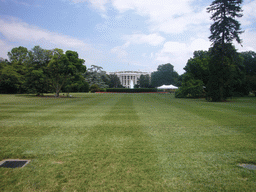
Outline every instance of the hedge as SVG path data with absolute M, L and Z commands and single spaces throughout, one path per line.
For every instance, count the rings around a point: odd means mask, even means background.
M 157 89 L 155 88 L 137 88 L 133 89 L 123 88 L 107 88 L 106 91 L 109 92 L 118 92 L 127 93 L 131 93 L 146 92 L 157 92 Z

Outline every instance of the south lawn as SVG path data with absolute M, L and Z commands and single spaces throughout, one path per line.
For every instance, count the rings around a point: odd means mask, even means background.
M 72 98 L 37 97 L 32 95 L 0 95 L 0 161 L 7 159 L 28 159 L 32 161 L 24 168 L 0 168 L 0 191 L 254 191 L 256 187 L 256 170 L 251 170 L 240 167 L 241 164 L 256 164 L 256 97 L 233 98 L 228 102 L 214 103 L 208 102 L 203 99 L 175 99 L 172 94 L 73 94 Z

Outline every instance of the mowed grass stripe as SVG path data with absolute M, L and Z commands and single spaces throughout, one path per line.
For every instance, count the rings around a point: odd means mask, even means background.
M 13 100 L 2 94 L 0 102 L 1 130 L 4 135 L 0 134 L 0 158 L 16 158 L 33 159 L 28 165 L 21 169 L 0 169 L 0 191 L 222 191 L 255 191 L 255 171 L 242 168 L 237 165 L 241 163 L 255 163 L 256 146 L 254 109 L 256 109 L 254 98 L 238 98 L 234 102 L 218 103 L 209 103 L 199 99 L 193 100 L 175 99 L 172 95 L 150 94 L 71 94 L 78 98 L 62 99 L 15 96 L 11 95 Z
M 2 129 L 1 134 L 1 138 L 2 142 L 0 154 L 3 158 L 14 158 L 30 155 L 34 156 L 37 154 L 46 154 L 61 153 L 67 151 L 74 150 L 90 128 L 95 125 L 95 119 L 104 114 L 105 109 L 102 107 L 107 100 L 112 99 L 107 97 L 101 98 L 94 97 L 89 99 L 85 98 L 74 98 L 70 99 L 66 98 L 61 99 L 49 98 L 18 97 L 21 104 L 12 104 L 14 110 L 20 110 L 20 112 L 25 105 L 25 109 L 30 108 L 30 111 L 24 111 L 24 113 L 7 112 L 8 114 L 14 116 L 0 121 Z M 13 95 L 9 97 L 5 99 L 13 102 L 17 98 Z M 96 113 L 92 112 L 100 108 L 102 109 Z M 39 105 L 35 105 L 35 103 L 39 103 Z M 4 110 L 2 114 L 6 114 Z
M 162 186 L 159 184 L 158 169 L 156 166 L 157 161 L 157 157 L 146 134 L 142 131 L 139 118 L 134 108 L 132 95 L 119 94 L 117 95 L 113 95 L 115 98 L 115 103 L 111 103 L 111 108 L 105 116 L 103 116 L 96 126 L 90 131 L 87 142 L 85 142 L 85 150 L 78 153 L 84 153 L 84 162 L 88 168 L 83 173 L 87 181 L 90 180 L 86 186 L 88 191 L 97 191 L 100 186 L 100 190 L 131 191 L 142 190 L 155 190 L 153 189 L 163 190 Z
M 1 158 L 18 158 L 33 159 L 23 170 L 1 170 L 2 175 L 0 187 L 1 191 L 55 191 L 64 190 L 73 191 L 77 189 L 80 191 L 86 191 L 86 183 L 95 181 L 90 181 L 90 175 L 86 175 L 83 171 L 91 168 L 90 163 L 86 162 L 85 159 L 90 158 L 90 154 L 87 153 L 85 144 L 88 140 L 87 138 L 89 130 L 93 128 L 99 121 L 99 118 L 105 114 L 109 110 L 109 106 L 105 104 L 111 102 L 114 98 L 107 96 L 106 98 L 99 95 L 93 95 L 89 101 L 84 98 L 74 98 L 70 103 L 68 98 L 66 103 L 62 103 L 61 109 L 68 109 L 72 108 L 81 112 L 75 118 L 67 119 L 60 119 L 56 118 L 55 124 L 47 126 L 46 127 L 41 125 L 34 130 L 35 136 L 31 136 L 27 138 L 17 136 L 19 135 L 16 131 L 16 137 L 1 137 L 1 141 L 4 145 L 1 146 Z M 57 99 L 48 106 L 50 111 L 56 101 L 57 107 L 59 100 Z M 54 113 L 52 117 L 49 116 L 50 120 L 54 119 L 54 116 L 59 116 L 62 114 Z M 29 102 L 24 98 L 25 102 L 29 105 Z M 50 100 L 45 100 L 46 104 Z M 15 106 L 19 108 L 23 106 Z M 44 118 L 43 122 L 47 122 Z M 76 125 L 78 121 L 80 125 Z M 25 127 L 29 129 L 29 125 Z M 44 130 L 48 128 L 48 132 Z M 42 134 L 37 132 L 45 132 Z M 13 185 L 13 183 L 17 183 L 17 185 Z M 40 102 L 42 101 L 39 97 Z
M 228 118 L 233 117 L 233 123 L 229 119 L 225 122 L 223 116 L 223 111 L 222 106 L 218 108 L 215 104 L 211 104 L 198 100 L 183 100 L 175 99 L 169 95 L 146 95 L 137 97 L 135 104 L 142 120 L 141 124 L 148 128 L 147 131 L 158 150 L 159 160 L 159 167 L 166 185 L 171 190 L 183 191 L 185 189 L 191 191 L 201 190 L 204 191 L 229 190 L 245 189 L 251 192 L 255 187 L 255 177 L 254 173 L 240 168 L 237 165 L 242 162 L 255 162 L 256 157 L 255 140 L 254 132 L 248 132 L 255 124 L 255 119 L 248 118 L 244 112 L 239 119 L 233 116 L 237 117 L 236 111 L 227 107 L 225 113 Z M 207 107 L 211 110 L 211 115 L 204 109 Z M 244 123 L 245 127 L 241 127 Z M 145 107 L 138 107 L 142 105 Z

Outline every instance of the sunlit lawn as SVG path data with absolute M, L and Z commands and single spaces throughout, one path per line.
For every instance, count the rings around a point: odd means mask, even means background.
M 6 168 L 0 168 L 0 191 L 222 191 L 254 191 L 256 187 L 256 170 L 247 170 L 237 165 L 247 163 L 256 164 L 256 97 L 233 98 L 230 102 L 214 103 L 207 102 L 203 99 L 176 99 L 170 94 L 72 94 L 73 98 L 63 98 L 37 97 L 30 95 L 0 95 L 0 161 L 4 159 L 30 159 L 31 161 L 26 167 L 14 169 Z

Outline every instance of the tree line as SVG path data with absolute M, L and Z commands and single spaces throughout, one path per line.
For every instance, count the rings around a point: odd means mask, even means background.
M 232 45 L 232 41 L 235 40 L 242 45 L 242 41 L 239 36 L 242 32 L 240 26 L 242 25 L 234 18 L 239 18 L 243 16 L 241 6 L 243 0 L 214 0 L 207 9 L 207 13 L 212 13 L 211 19 L 214 21 L 210 28 L 211 35 L 209 39 L 213 44 L 208 51 L 198 51 L 194 52 L 194 57 L 189 60 L 185 68 L 186 73 L 182 76 L 182 86 L 176 93 L 176 97 L 198 97 L 205 96 L 210 101 L 224 101 L 229 97 L 237 95 L 239 96 L 246 95 L 250 92 L 255 92 L 256 84 L 255 79 L 256 75 L 255 71 L 256 63 L 255 52 L 250 51 L 246 52 L 238 53 L 234 46 Z
M 62 49 L 57 48 L 52 50 L 47 50 L 43 49 L 39 46 L 35 46 L 31 51 L 26 48 L 21 46 L 12 49 L 8 54 L 9 60 L 5 60 L 1 59 L 0 64 L 0 93 L 34 93 L 38 95 L 49 92 L 55 92 L 55 94 L 58 98 L 60 91 L 64 89 L 71 91 L 77 90 L 78 91 L 86 91 L 88 88 L 88 84 L 84 80 L 82 74 L 86 71 L 86 67 L 84 64 L 84 60 L 79 58 L 77 52 L 68 50 L 64 53 Z
M 78 52 L 68 50 L 64 53 L 62 49 L 45 50 L 39 46 L 36 46 L 29 51 L 26 47 L 18 46 L 7 53 L 9 60 L 0 58 L 0 93 L 29 93 L 38 95 L 42 95 L 44 93 L 50 93 L 54 92 L 57 97 L 59 96 L 60 92 L 94 92 L 104 90 L 107 88 L 124 88 L 121 84 L 120 80 L 117 75 L 113 74 L 108 75 L 101 66 L 92 65 L 89 69 L 84 65 L 85 61 L 79 58 Z M 177 85 L 178 77 L 179 77 L 178 73 L 173 70 L 174 66 L 168 63 L 168 64 L 159 65 L 157 71 L 153 72 L 152 75 L 140 75 L 139 82 L 135 87 L 140 88 L 151 88 L 159 86 L 163 84 L 173 84 Z
M 68 50 L 64 54 L 63 50 L 58 48 L 51 50 L 42 49 L 40 46 L 36 46 L 30 50 L 25 47 L 20 46 L 15 48 L 14 48 L 7 54 L 9 59 L 0 58 L 0 93 L 27 93 L 41 95 L 44 93 L 50 93 L 54 92 L 56 97 L 59 97 L 60 92 L 89 92 L 90 90 L 93 92 L 106 88 L 122 88 L 119 78 L 115 75 L 107 75 L 100 66 L 92 65 L 89 69 L 84 65 L 85 61 L 79 57 L 77 52 Z
M 256 88 L 256 53 L 252 51 L 237 53 L 234 47 L 230 46 L 231 50 L 229 51 L 233 51 L 233 64 L 228 66 L 229 67 L 224 70 L 217 65 L 211 63 L 212 51 L 213 51 L 211 47 L 208 51 L 195 51 L 192 58 L 189 59 L 185 67 L 184 66 L 185 73 L 181 76 L 182 80 L 182 84 L 180 88 L 176 92 L 176 97 L 211 97 L 211 95 L 218 97 L 219 95 L 219 86 L 218 82 L 221 77 L 226 83 L 224 84 L 225 92 L 225 97 L 240 96 L 244 96 L 249 94 L 249 92 L 255 92 Z

